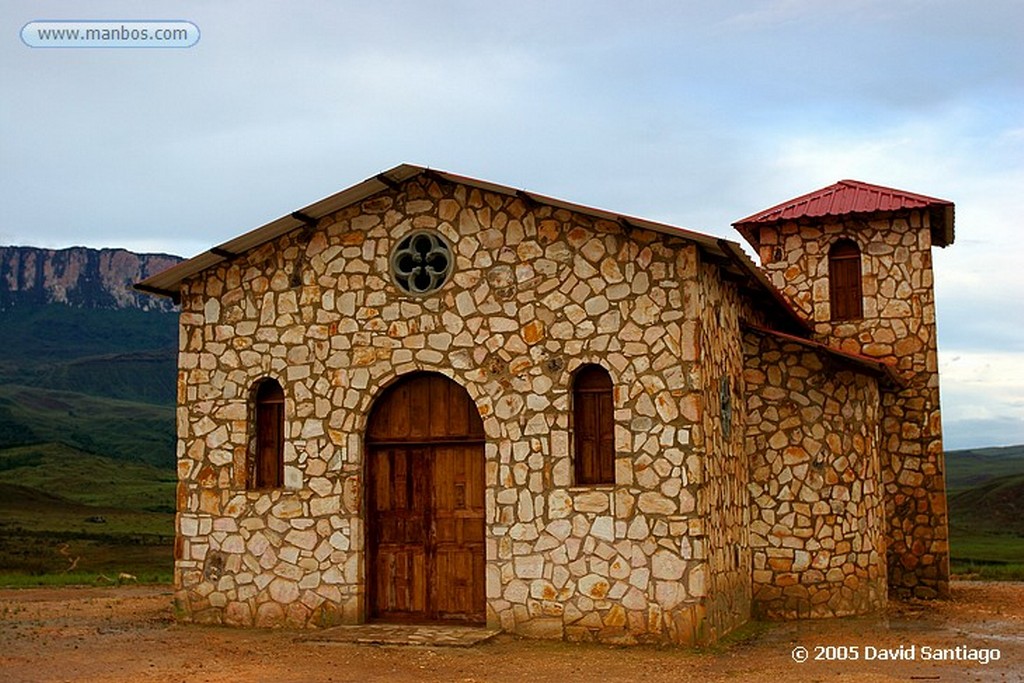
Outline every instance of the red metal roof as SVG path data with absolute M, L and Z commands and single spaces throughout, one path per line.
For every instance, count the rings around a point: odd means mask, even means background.
M 932 223 L 933 243 L 943 247 L 953 242 L 953 202 L 946 200 L 853 180 L 842 180 L 837 183 L 779 204 L 733 223 L 734 227 L 757 249 L 759 226 L 784 221 L 854 214 L 866 214 L 921 209 L 932 210 Z

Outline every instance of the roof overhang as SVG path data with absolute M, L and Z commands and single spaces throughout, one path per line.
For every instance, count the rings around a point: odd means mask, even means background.
M 546 205 L 617 223 L 627 229 L 638 228 L 692 241 L 714 262 L 742 283 L 744 290 L 777 312 L 787 330 L 810 333 L 810 327 L 792 308 L 737 243 L 670 225 L 587 206 L 508 186 L 411 164 L 401 164 L 330 196 L 299 209 L 233 239 L 213 247 L 168 269 L 147 278 L 135 285 L 136 290 L 178 299 L 182 281 L 243 254 L 290 231 L 307 228 L 327 216 L 381 192 L 396 189 L 403 183 L 421 174 L 427 174 L 436 179 L 506 196 L 515 196 L 538 205 Z
M 813 340 L 796 336 L 761 326 L 748 323 L 742 323 L 744 328 L 754 333 L 773 337 L 781 341 L 793 343 L 822 353 L 856 370 L 877 376 L 886 384 L 894 388 L 905 388 L 906 383 L 891 365 L 863 355 L 846 352 Z

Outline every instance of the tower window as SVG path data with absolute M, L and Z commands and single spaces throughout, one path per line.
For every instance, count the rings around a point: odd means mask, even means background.
M 861 276 L 861 252 L 856 243 L 848 239 L 843 239 L 834 243 L 829 253 L 829 278 L 831 313 L 831 320 L 849 320 L 863 318 L 863 302 Z

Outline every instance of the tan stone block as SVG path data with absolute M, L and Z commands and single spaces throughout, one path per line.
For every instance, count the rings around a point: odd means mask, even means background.
M 599 516 L 594 521 L 590 529 L 590 533 L 593 537 L 612 542 L 615 538 L 614 519 L 609 516 Z
M 678 504 L 674 501 L 662 495 L 658 492 L 648 491 L 640 494 L 638 501 L 638 507 L 640 511 L 646 514 L 656 514 L 667 515 L 676 514 L 679 509 Z
M 281 605 L 274 602 L 264 602 L 258 606 L 255 622 L 255 626 L 262 628 L 278 628 L 285 625 L 285 612 Z
M 592 513 L 598 513 L 606 511 L 610 508 L 610 504 L 611 492 L 599 491 L 587 491 L 589 492 L 577 493 L 573 496 L 573 507 L 577 512 Z
M 680 412 L 682 416 L 686 421 L 695 423 L 700 421 L 701 417 L 701 397 L 695 393 L 684 395 L 680 400 Z
M 607 628 L 617 628 L 625 626 L 627 622 L 627 616 L 626 611 L 622 605 L 614 604 L 603 617 L 603 625 Z
M 662 549 L 655 552 L 651 560 L 651 566 L 652 574 L 655 579 L 672 580 L 677 580 L 682 577 L 686 569 L 687 563 L 677 554 L 668 550 Z
M 229 625 L 235 626 L 246 627 L 253 625 L 253 617 L 250 606 L 244 602 L 231 601 L 227 603 L 224 613 L 224 622 Z
M 532 345 L 536 344 L 544 339 L 544 325 L 542 321 L 538 320 L 534 320 L 529 323 L 523 328 L 522 333 L 523 339 L 528 345 Z
M 778 574 L 775 579 L 775 584 L 783 589 L 795 586 L 799 581 L 799 575 L 792 573 L 784 573 L 782 574 Z
M 800 463 L 805 463 L 809 458 L 808 452 L 802 446 L 791 446 L 784 449 L 783 454 L 783 462 L 787 465 L 794 465 Z
M 594 599 L 600 600 L 606 597 L 610 589 L 610 583 L 605 577 L 594 574 L 589 574 L 578 580 L 578 589 L 580 593 Z
M 303 514 L 303 506 L 300 499 L 289 497 L 282 500 L 272 507 L 271 513 L 275 518 L 284 519 L 290 519 L 298 517 Z
M 513 631 L 517 634 L 528 638 L 547 639 L 562 639 L 564 632 L 562 619 L 554 617 L 539 617 L 520 622 L 518 620 Z
M 537 579 L 542 578 L 545 561 L 543 555 L 529 555 L 525 556 L 515 557 L 513 561 L 516 576 L 523 579 Z
M 558 591 L 550 581 L 542 580 L 537 580 L 530 583 L 530 596 L 535 599 L 539 600 L 548 601 L 554 600 L 558 596 Z M 550 614 L 550 608 L 546 609 L 542 606 L 542 613 L 547 612 Z
M 704 597 L 706 594 L 705 579 L 705 572 L 703 566 L 698 566 L 690 570 L 688 580 L 688 592 L 691 597 Z
M 573 512 L 573 500 L 569 493 L 563 490 L 556 490 L 548 495 L 547 507 L 549 516 L 554 519 L 560 519 L 568 517 Z
M 199 493 L 199 498 L 198 511 L 218 516 L 221 512 L 221 500 L 219 491 L 209 489 L 202 489 Z

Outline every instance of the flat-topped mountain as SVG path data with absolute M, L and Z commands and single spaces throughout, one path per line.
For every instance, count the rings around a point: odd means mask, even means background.
M 96 249 L 77 247 L 56 250 L 19 246 L 0 246 L 0 311 L 24 305 L 66 304 L 77 308 L 96 309 L 127 309 L 171 311 L 174 305 L 167 299 L 145 295 L 132 289 L 132 284 L 182 261 L 181 257 L 164 254 L 142 254 L 120 249 Z
M 167 466 L 174 462 L 174 403 L 176 390 L 177 312 L 169 300 L 145 295 L 132 289 L 132 284 L 179 262 L 181 258 L 164 254 L 139 254 L 121 249 L 94 249 L 79 247 L 59 250 L 8 246 L 0 247 L 0 449 L 57 442 L 80 451 Z

